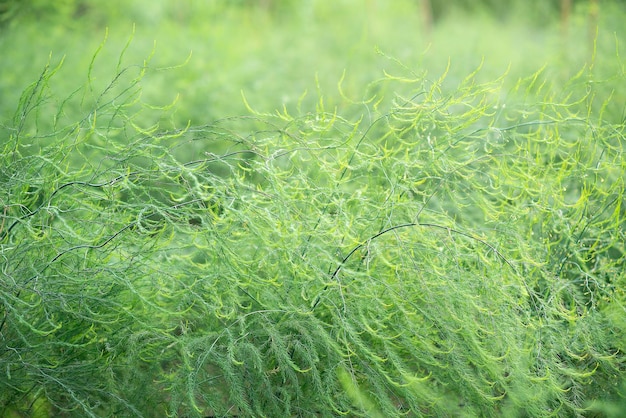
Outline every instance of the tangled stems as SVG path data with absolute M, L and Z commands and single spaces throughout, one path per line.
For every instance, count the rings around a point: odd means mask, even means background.
M 422 77 L 387 76 L 379 91 L 407 93 L 345 108 L 345 114 L 325 111 L 321 100 L 315 112 L 230 118 L 207 125 L 168 130 L 142 129 L 141 104 L 119 105 L 130 87 L 121 85 L 119 76 L 90 102 L 99 110 L 87 109 L 66 126 L 32 117 L 33 100 L 22 100 L 16 127 L 2 156 L 1 287 L 0 405 L 4 414 L 43 411 L 48 415 L 323 416 L 537 415 L 581 415 L 592 401 L 619 400 L 618 384 L 624 365 L 624 195 L 624 125 L 601 119 L 573 82 L 568 101 L 548 90 L 539 91 L 533 106 L 516 103 L 516 94 L 499 103 L 502 81 L 478 85 L 470 75 L 451 93 Z M 44 97 L 52 74 L 45 72 L 26 97 Z M 351 117 L 366 106 L 372 118 Z M 528 80 L 521 80 L 516 90 L 529 91 Z M 69 98 L 60 102 L 69 110 L 73 105 Z M 139 89 L 140 76 L 130 86 Z

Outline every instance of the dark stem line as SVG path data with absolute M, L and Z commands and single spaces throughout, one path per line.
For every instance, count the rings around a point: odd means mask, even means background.
M 352 256 L 357 251 L 365 246 L 370 242 L 388 233 L 399 229 L 413 227 L 419 227 L 436 228 L 460 235 L 476 241 L 480 243 L 488 248 L 501 259 L 518 275 L 518 272 L 515 266 L 500 252 L 492 245 L 486 241 L 471 234 L 454 228 L 438 224 L 430 223 L 423 223 L 411 222 L 392 226 L 381 231 L 372 236 L 360 244 L 356 246 L 341 260 L 336 268 L 333 272 L 330 277 L 331 280 L 336 280 L 338 275 L 342 268 Z M 321 300 L 321 293 L 328 289 L 328 285 L 326 285 L 311 305 L 311 310 L 314 310 Z M 526 284 L 524 284 L 530 296 L 532 294 Z
M 46 270 L 56 261 L 64 255 L 72 251 L 79 249 L 97 249 L 102 248 L 112 241 L 126 230 L 132 227 L 135 223 L 134 222 L 127 225 L 112 235 L 107 238 L 99 244 L 93 245 L 84 244 L 86 245 L 78 245 L 67 249 L 58 254 L 54 257 L 38 272 L 33 276 L 29 278 L 22 284 L 22 288 L 41 275 Z M 8 311 L 5 311 L 5 313 L 1 323 L 0 324 L 0 334 L 7 320 L 8 315 Z M 20 297 L 22 289 L 19 289 L 14 297 L 18 298 Z

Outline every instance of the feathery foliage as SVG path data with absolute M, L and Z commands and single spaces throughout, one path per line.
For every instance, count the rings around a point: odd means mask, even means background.
M 584 69 L 563 88 L 553 88 L 540 71 L 505 91 L 500 80 L 482 84 L 473 72 L 450 91 L 442 88 L 446 75 L 434 81 L 399 64 L 368 89 L 376 92 L 366 100 L 346 99 L 345 115 L 327 107 L 320 93 L 315 111 L 260 113 L 250 107 L 251 115 L 169 130 L 148 124 L 144 113 L 164 112 L 141 102 L 141 83 L 150 63 L 132 67 L 118 65 L 109 84 L 98 86 L 92 78 L 69 97 L 55 97 L 50 87 L 57 67 L 49 66 L 23 94 L 11 125 L 3 127 L 0 209 L 0 340 L 0 406 L 2 414 L 85 416 L 579 416 L 596 401 L 624 402 L 620 389 L 625 357 L 624 121 L 607 115 L 611 97 L 598 100 L 594 90 L 625 81 L 623 73 L 603 83 Z

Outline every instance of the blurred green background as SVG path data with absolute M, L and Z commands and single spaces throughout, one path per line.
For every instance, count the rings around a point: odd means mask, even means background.
M 93 65 L 91 80 L 94 90 L 109 84 L 117 66 L 140 65 L 152 55 L 143 85 L 141 101 L 158 107 L 176 102 L 166 122 L 170 125 L 205 124 L 222 117 L 249 114 L 242 100 L 242 92 L 254 109 L 265 113 L 284 107 L 294 112 L 312 110 L 322 93 L 329 108 L 368 98 L 378 88 L 370 85 L 388 72 L 394 74 L 426 73 L 435 81 L 450 67 L 442 87 L 456 88 L 461 80 L 480 67 L 477 80 L 493 80 L 506 74 L 505 82 L 511 85 L 542 68 L 552 83 L 566 82 L 582 68 L 591 66 L 595 42 L 596 52 L 593 65 L 599 79 L 624 70 L 619 57 L 624 56 L 626 1 L 512 0 L 508 1 L 430 0 L 222 0 L 186 1 L 4 0 L 0 4 L 0 50 L 3 58 L 0 65 L 0 121 L 10 121 L 22 90 L 36 79 L 47 63 L 54 66 L 64 59 L 52 90 L 62 98 L 86 82 L 93 55 L 106 38 L 106 42 Z M 118 57 L 131 36 L 132 40 L 120 64 Z M 341 80 L 344 97 L 340 95 L 336 84 Z M 147 126 L 156 117 L 146 113 Z M 183 66 L 170 72 L 162 69 Z

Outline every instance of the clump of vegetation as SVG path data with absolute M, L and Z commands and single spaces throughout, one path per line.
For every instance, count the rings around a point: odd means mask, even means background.
M 365 100 L 348 99 L 345 115 L 327 107 L 321 92 L 314 111 L 263 113 L 250 109 L 251 115 L 173 129 L 146 126 L 145 113 L 164 112 L 140 101 L 142 82 L 150 63 L 124 68 L 121 58 L 109 84 L 98 87 L 89 72 L 86 86 L 61 99 L 50 91 L 56 69 L 48 66 L 24 92 L 12 123 L 3 128 L 0 252 L 2 260 L 0 382 L 0 404 L 4 415 L 135 416 L 328 416 L 479 415 L 576 416 L 624 402 L 620 387 L 625 348 L 624 123 L 605 118 L 610 98 L 598 103 L 592 76 L 584 69 L 562 89 L 552 88 L 541 72 L 520 80 L 506 93 L 500 81 L 482 83 L 471 73 L 451 91 L 442 90 L 446 75 L 434 81 L 399 64 L 367 89 L 373 93 Z
M 578 416 L 617 417 L 625 407 L 626 294 L 624 115 L 624 69 L 617 37 L 602 29 L 590 45 L 580 1 L 572 11 L 567 41 L 556 17 L 545 31 L 532 33 L 544 43 L 561 45 L 549 64 L 537 71 L 548 48 L 507 67 L 505 50 L 525 28 L 509 18 L 506 27 L 480 18 L 472 49 L 458 48 L 453 60 L 439 56 L 457 44 L 454 14 L 434 13 L 433 54 L 416 57 L 412 49 L 426 48 L 423 38 L 408 46 L 401 25 L 415 26 L 420 17 L 407 14 L 409 2 L 369 3 L 355 11 L 354 2 L 317 3 L 279 2 L 161 6 L 142 12 L 138 1 L 127 13 L 137 19 L 135 39 L 112 49 L 98 37 L 110 31 L 109 45 L 131 27 L 103 29 L 111 16 L 124 21 L 115 5 L 104 8 L 86 0 L 50 4 L 32 1 L 0 10 L 3 25 L 0 46 L 12 68 L 1 80 L 0 186 L 0 416 L 30 416 Z M 39 27 L 44 14 L 49 25 L 44 44 L 47 65 L 35 49 L 20 48 Z M 174 48 L 153 47 L 145 22 L 157 25 Z M 135 58 L 149 37 L 153 54 L 143 61 Z M 75 36 L 83 27 L 96 32 L 99 40 Z M 303 70 L 315 67 L 314 85 L 302 79 Z M 76 20 L 66 29 L 57 23 L 70 15 Z M 71 53 L 55 60 L 60 44 Z M 600 14 L 600 28 L 615 18 Z M 481 58 L 486 47 L 502 52 Z M 34 80 L 19 94 L 20 87 L 29 76 Z M 186 63 L 171 69 L 171 61 Z

